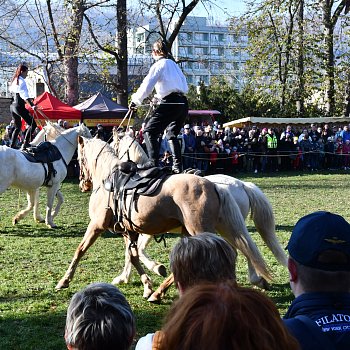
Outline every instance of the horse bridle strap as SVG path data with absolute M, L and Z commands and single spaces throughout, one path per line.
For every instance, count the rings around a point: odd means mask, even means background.
M 128 161 L 130 161 L 130 157 L 129 152 L 130 148 L 135 141 L 136 143 L 136 138 L 133 138 L 131 143 L 130 144 L 127 148 L 125 152 L 121 155 L 123 156 L 118 155 L 118 159 L 121 160 L 124 156 L 126 153 L 128 156 Z

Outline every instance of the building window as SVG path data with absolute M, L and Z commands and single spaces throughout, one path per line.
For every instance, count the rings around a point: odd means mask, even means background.
M 218 56 L 219 55 L 219 51 L 218 48 L 211 48 L 211 55 L 214 56 Z
M 217 42 L 218 40 L 218 34 L 211 34 L 211 41 L 213 42 Z
M 179 38 L 181 42 L 186 44 L 187 43 L 191 43 L 193 39 L 192 33 L 180 33 L 179 36 Z
M 219 56 L 224 56 L 225 50 L 224 52 L 224 48 L 219 48 L 218 51 Z
M 138 46 L 136 49 L 136 53 L 139 54 L 143 54 L 144 50 L 143 51 L 143 46 Z
M 193 55 L 193 48 L 190 46 L 184 46 L 179 48 L 179 55 L 183 57 L 187 57 Z
M 194 80 L 192 75 L 188 75 L 187 78 L 187 82 L 190 84 L 192 84 Z
M 209 39 L 209 34 L 207 33 L 203 33 L 202 40 L 204 41 L 208 41 Z
M 136 35 L 136 39 L 137 43 L 143 42 L 144 40 L 144 33 L 140 33 Z

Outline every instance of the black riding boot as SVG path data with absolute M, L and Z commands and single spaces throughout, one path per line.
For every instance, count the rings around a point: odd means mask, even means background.
M 16 128 L 16 130 L 15 128 L 12 135 L 10 147 L 13 148 L 18 148 L 17 145 L 18 140 L 18 136 L 20 132 L 20 130 Z
M 169 146 L 172 153 L 173 162 L 172 171 L 174 174 L 178 174 L 182 172 L 181 152 L 181 150 L 179 142 L 177 138 L 173 138 L 168 140 Z
M 141 164 L 137 166 L 139 170 L 140 169 L 147 169 L 158 166 L 159 150 L 159 143 L 158 138 L 154 137 L 154 136 L 147 132 L 144 133 L 144 138 L 148 155 L 149 159 L 145 164 L 141 165 Z

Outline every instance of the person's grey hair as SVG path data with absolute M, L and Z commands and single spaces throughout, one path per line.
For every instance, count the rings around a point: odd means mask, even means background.
M 166 57 L 168 57 L 169 53 L 167 46 L 165 42 L 165 41 L 160 38 L 161 39 L 156 40 L 153 44 L 153 49 L 154 47 L 157 51 L 159 55 Z
M 170 255 L 170 268 L 174 275 L 175 282 L 180 283 L 181 287 L 185 289 L 201 282 L 216 282 L 228 279 L 236 280 L 235 269 L 237 254 L 230 244 L 221 237 L 213 233 L 204 232 L 194 236 L 188 236 L 182 237 L 178 243 L 173 248 Z
M 89 285 L 84 289 L 74 294 L 70 302 L 67 312 L 65 335 L 66 344 L 78 350 L 96 350 L 100 349 L 109 350 L 126 350 L 130 348 L 135 334 L 135 319 L 129 304 L 124 296 L 116 286 L 106 283 L 96 283 Z

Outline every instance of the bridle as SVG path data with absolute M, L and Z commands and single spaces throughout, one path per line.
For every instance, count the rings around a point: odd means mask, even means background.
M 127 147 L 126 148 L 126 149 L 122 155 L 119 155 L 119 151 L 120 141 L 122 139 L 118 138 L 118 159 L 120 160 L 125 156 L 123 155 L 127 154 L 127 158 L 129 162 L 130 160 L 130 156 L 129 152 L 130 148 L 132 145 L 136 140 L 136 138 L 134 137 L 131 142 L 129 146 Z
M 82 148 L 79 157 L 78 156 L 80 170 L 79 179 L 80 183 L 79 186 L 86 191 L 90 190 L 92 187 L 92 176 L 88 168 L 87 163 L 87 159 L 85 155 L 85 150 L 86 149 Z

